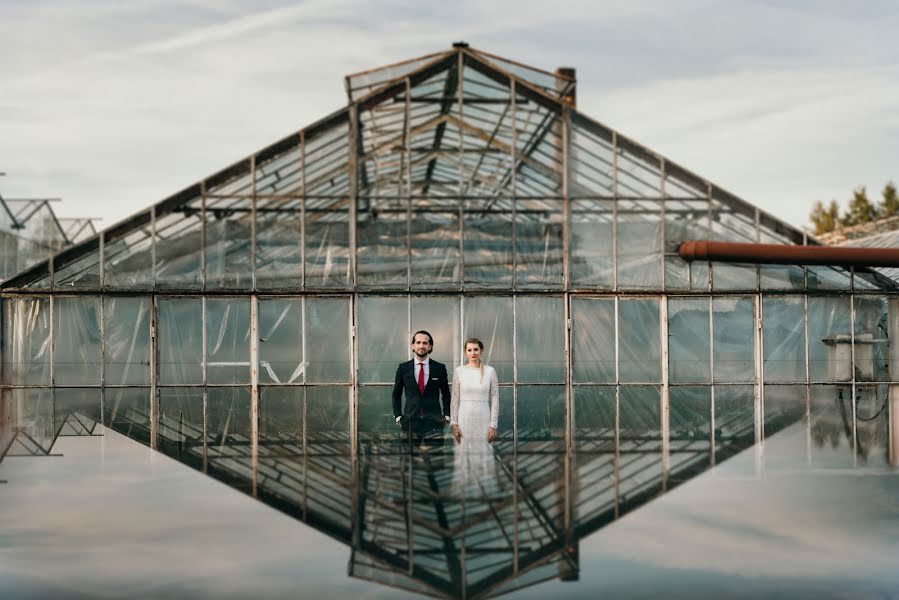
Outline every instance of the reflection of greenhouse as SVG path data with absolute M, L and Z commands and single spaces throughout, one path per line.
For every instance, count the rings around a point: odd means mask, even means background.
M 86 415 L 240 488 L 346 542 L 354 549 L 350 573 L 403 587 L 426 585 L 432 594 L 491 594 L 551 577 L 577 577 L 577 539 L 685 478 L 824 406 L 839 402 L 846 419 L 838 426 L 859 448 L 886 435 L 888 385 L 897 378 L 898 298 L 893 280 L 875 272 L 816 267 L 684 263 L 675 250 L 686 238 L 808 244 L 802 233 L 575 110 L 573 72 L 547 73 L 459 45 L 450 50 L 346 78 L 350 105 L 3 283 L 3 380 L 4 442 L 25 433 L 47 449 L 68 414 Z M 435 358 L 452 366 L 461 360 L 461 340 L 472 334 L 482 338 L 501 385 L 499 460 L 503 491 L 461 503 L 447 494 L 451 448 L 409 453 L 396 437 L 389 394 L 396 364 L 407 358 L 409 333 L 423 327 L 435 334 Z

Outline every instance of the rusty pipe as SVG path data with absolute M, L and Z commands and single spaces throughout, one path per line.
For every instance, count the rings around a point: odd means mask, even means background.
M 681 243 L 678 250 L 680 257 L 689 262 L 696 260 L 706 260 L 720 262 L 764 264 L 790 264 L 865 267 L 899 267 L 899 248 L 871 248 L 836 246 L 813 246 L 741 243 L 698 240 L 689 240 Z

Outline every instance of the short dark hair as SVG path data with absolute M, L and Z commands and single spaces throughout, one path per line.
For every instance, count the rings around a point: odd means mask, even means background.
M 414 333 L 411 339 L 410 345 L 415 343 L 415 338 L 418 334 L 422 334 L 428 336 L 429 343 L 432 347 L 433 352 L 433 338 L 431 334 L 427 331 L 423 330 L 419 330 Z

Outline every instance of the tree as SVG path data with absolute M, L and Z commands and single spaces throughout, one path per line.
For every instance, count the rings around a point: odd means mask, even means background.
M 899 215 L 899 197 L 896 186 L 891 180 L 885 186 L 882 192 L 882 200 L 879 207 L 879 212 L 882 217 L 889 217 Z
M 816 202 L 810 214 L 810 219 L 814 227 L 815 234 L 818 235 L 834 231 L 840 226 L 839 211 L 839 207 L 836 200 L 832 200 L 826 208 L 820 200 Z
M 853 191 L 853 195 L 849 202 L 846 214 L 843 220 L 843 225 L 850 226 L 858 225 L 870 222 L 877 217 L 877 210 L 867 197 L 865 186 L 860 186 Z

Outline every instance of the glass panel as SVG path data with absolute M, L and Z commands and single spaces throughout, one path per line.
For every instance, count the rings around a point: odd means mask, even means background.
M 851 402 L 851 385 L 838 386 L 812 385 L 809 391 L 809 424 L 811 441 L 816 449 L 809 457 L 813 460 L 821 460 L 826 465 L 832 466 L 836 464 L 847 467 L 852 465 L 853 459 L 852 451 Z
M 618 287 L 622 289 L 659 289 L 661 284 L 662 252 L 660 203 L 656 201 L 618 201 L 617 253 Z
M 754 209 L 746 206 L 740 206 L 737 200 L 733 199 L 726 200 L 714 198 L 712 202 L 712 239 L 718 241 L 747 242 L 757 242 Z M 756 265 L 725 264 L 717 263 L 712 266 L 713 289 L 720 290 L 755 290 L 758 286 Z M 720 196 L 720 192 L 716 191 L 715 194 Z
M 350 390 L 346 387 L 307 387 L 306 391 L 307 397 L 306 415 L 307 449 L 308 454 L 347 454 L 349 450 L 349 422 Z
M 744 382 L 751 382 L 755 380 L 754 312 L 754 300 L 750 298 L 716 297 L 713 301 L 714 357 L 714 381 L 719 382 L 737 383 Z
M 50 385 L 50 299 L 44 298 L 7 298 L 3 300 L 4 314 L 2 344 L 3 376 L 6 382 L 13 385 L 32 384 Z
M 306 298 L 306 377 L 308 382 L 350 382 L 350 355 L 351 345 L 349 335 L 350 318 L 349 313 L 349 300 L 345 298 Z
M 105 241 L 104 252 L 104 284 L 107 288 L 137 290 L 152 289 L 153 285 L 152 277 L 153 273 L 152 254 L 152 232 L 149 213 L 145 213 L 134 218 L 146 224 L 117 238 L 113 235 L 108 235 Z
M 665 204 L 665 237 L 666 269 L 665 285 L 667 289 L 708 289 L 708 264 L 701 261 L 685 262 L 678 256 L 678 250 L 681 243 L 688 240 L 705 240 L 709 238 L 708 200 L 675 200 L 668 198 Z M 667 185 L 665 194 L 671 194 L 673 186 Z
M 196 200 L 178 212 L 168 214 L 156 219 L 156 279 L 158 289 L 200 289 L 202 285 L 201 277 L 202 260 L 201 233 L 202 225 L 200 200 Z
M 673 383 L 710 382 L 710 363 L 709 298 L 668 298 L 669 380 Z
M 513 335 L 512 331 L 513 319 L 512 297 L 464 296 L 464 309 L 463 339 L 476 336 L 484 342 L 483 359 L 485 363 L 493 366 L 501 383 L 513 382 Z
M 412 287 L 418 289 L 438 289 L 457 288 L 460 281 L 459 204 L 455 199 L 451 201 L 432 197 L 413 201 L 410 229 L 411 241 L 411 261 Z
M 512 221 L 510 200 L 502 198 L 478 200 L 465 200 L 464 244 L 464 276 L 466 288 L 475 289 L 498 288 L 511 288 L 512 280 Z
M 518 382 L 527 383 L 565 381 L 565 331 L 563 298 L 551 297 L 517 296 L 515 300 L 516 308 L 516 336 L 518 371 L 517 369 Z
M 302 336 L 302 298 L 260 298 L 258 302 L 259 366 L 259 383 L 302 383 L 307 365 L 303 359 Z
M 357 310 L 358 330 L 359 382 L 374 382 L 393 383 L 398 363 L 408 360 L 410 355 L 410 338 L 408 330 L 408 299 L 404 297 L 377 297 L 363 296 L 358 299 Z
M 661 380 L 660 346 L 659 302 L 655 299 L 621 299 L 619 303 L 619 373 L 621 382 L 633 382 L 648 383 L 657 382 Z
M 764 389 L 764 437 L 769 437 L 784 428 L 795 423 L 807 415 L 807 388 L 803 385 L 766 385 Z
M 598 200 L 572 200 L 570 208 L 570 259 L 569 267 L 573 287 L 592 287 L 604 289 L 611 289 L 612 285 L 613 266 L 612 262 L 613 254 L 613 202 Z
M 737 386 L 715 386 L 714 412 L 715 416 L 715 434 L 716 454 L 723 459 L 754 444 L 755 438 L 755 387 L 750 385 L 739 385 Z
M 210 447 L 218 446 L 220 450 L 223 446 L 231 445 L 243 448 L 238 454 L 245 456 L 249 454 L 249 444 L 251 436 L 250 409 L 250 389 L 238 387 L 222 387 L 220 388 L 207 388 L 207 431 Z
M 586 298 L 571 298 L 572 320 L 573 380 L 577 382 L 615 382 L 615 338 L 614 301 L 610 299 Z
M 159 451 L 180 461 L 195 466 L 203 466 L 204 416 L 203 390 L 196 388 L 159 388 L 157 444 Z
M 449 297 L 430 296 L 426 297 L 411 297 L 411 333 L 420 330 L 425 330 L 431 333 L 434 343 L 431 358 L 446 365 L 449 377 L 451 382 L 453 368 L 459 364 L 463 353 L 462 348 L 462 341 L 459 336 L 460 328 L 460 301 L 458 296 Z M 486 352 L 486 340 L 482 340 L 485 344 Z
M 149 445 L 150 431 L 150 401 L 151 397 L 149 388 L 120 388 L 118 389 L 106 389 L 104 401 L 104 425 L 130 438 Z
M 850 290 L 850 273 L 846 270 L 840 268 L 824 266 L 807 266 L 808 290 L 822 290 L 826 289 L 841 290 Z
M 189 384 L 203 383 L 202 356 L 202 299 L 162 298 L 158 303 L 159 337 L 159 370 L 160 384 Z
M 660 403 L 659 387 L 653 386 L 621 386 L 620 390 L 619 413 L 620 439 L 625 440 L 661 440 Z
M 810 297 L 808 299 L 808 336 L 809 358 L 809 377 L 811 381 L 852 381 L 851 363 L 851 313 L 849 297 Z
M 55 432 L 59 435 L 92 435 L 95 425 L 101 422 L 101 405 L 99 388 L 56 388 L 54 400 L 55 420 Z
M 357 413 L 359 438 L 361 443 L 369 444 L 366 448 L 372 452 L 393 452 L 398 450 L 397 444 L 401 444 L 400 430 L 396 424 L 392 406 L 391 387 L 387 386 L 360 386 Z
M 574 390 L 574 424 L 573 435 L 578 452 L 615 452 L 615 433 L 616 421 L 615 399 L 616 391 L 614 386 L 576 386 Z
M 100 255 L 98 239 L 96 242 L 89 242 L 97 248 L 84 256 L 75 260 L 64 266 L 57 265 L 56 258 L 54 264 L 54 289 L 63 291 L 74 289 L 98 289 L 100 284 Z
M 551 440 L 560 444 L 564 443 L 565 435 L 565 391 L 563 386 L 518 386 L 517 391 L 517 438 L 519 447 L 528 445 L 530 442 Z M 547 449 L 541 445 L 541 449 Z
M 562 287 L 564 277 L 562 255 L 563 224 L 561 203 L 544 200 L 516 200 L 516 286 L 523 289 L 558 289 Z
M 405 289 L 408 284 L 408 201 L 397 198 L 375 198 L 361 198 L 357 212 L 357 283 L 360 287 L 397 288 Z
M 671 386 L 669 393 L 669 433 L 672 450 L 690 445 L 691 449 L 697 449 L 693 442 L 701 442 L 701 447 L 710 446 L 711 408 L 711 386 Z
M 346 289 L 351 286 L 352 279 L 350 271 L 349 250 L 349 232 L 346 203 L 342 202 L 338 205 L 315 206 L 320 203 L 307 201 L 305 236 L 305 250 L 306 264 L 305 271 L 307 288 Z
M 806 376 L 805 359 L 804 304 L 802 297 L 763 297 L 764 382 L 794 382 L 805 381 Z
M 213 384 L 250 383 L 250 367 L 249 363 L 250 349 L 250 299 L 229 299 L 207 298 L 206 330 L 207 340 L 207 382 Z
M 861 296 L 855 295 L 855 357 L 856 381 L 889 381 L 889 329 L 887 305 L 887 298 L 868 296 Z
M 240 289 L 247 290 L 252 289 L 251 268 L 252 214 L 252 199 L 213 199 L 209 198 L 206 202 L 206 235 L 205 239 L 206 273 L 206 289 Z
M 595 127 L 591 124 L 584 123 L 576 113 L 571 113 L 570 137 L 571 141 L 568 158 L 569 166 L 569 195 L 574 196 L 585 196 L 596 195 L 609 197 L 613 195 L 613 152 L 611 134 Z
M 256 287 L 261 290 L 274 289 L 296 289 L 302 287 L 301 224 L 301 208 L 299 199 L 257 199 L 256 220 Z
M 104 333 L 105 337 L 104 354 L 104 377 L 106 385 L 131 385 L 150 384 L 150 352 L 149 299 L 137 297 L 104 297 Z
M 794 265 L 768 265 L 760 267 L 760 290 L 795 290 L 799 291 L 803 290 L 805 285 L 803 267 Z M 772 243 L 763 241 L 762 243 Z
M 304 421 L 304 387 L 279 387 L 265 386 L 260 388 L 259 401 L 258 422 L 259 442 L 260 446 L 270 445 L 294 445 L 298 452 L 302 452 Z
M 98 385 L 100 378 L 100 338 L 99 315 L 99 298 L 66 298 L 56 297 L 54 309 L 54 327 L 55 331 L 54 352 L 54 376 L 56 384 L 91 384 Z
M 875 386 L 858 386 L 857 390 L 856 413 L 856 446 L 857 454 L 864 463 L 885 465 L 891 464 L 889 446 L 890 437 L 888 412 L 886 406 L 889 399 L 889 386 L 884 384 Z
M 28 435 L 32 437 L 43 450 L 49 452 L 54 441 L 55 433 L 57 429 L 51 393 L 50 389 L 20 389 L 12 391 L 18 419 L 17 425 Z

